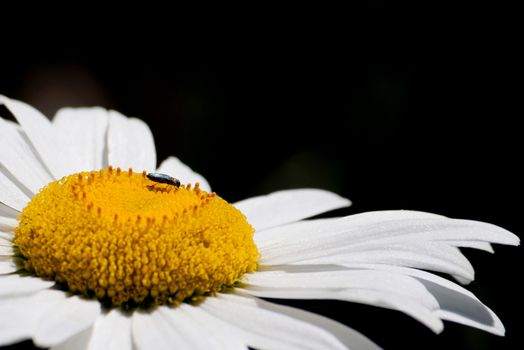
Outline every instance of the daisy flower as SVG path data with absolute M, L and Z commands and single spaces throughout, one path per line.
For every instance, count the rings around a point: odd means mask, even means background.
M 474 295 L 456 283 L 428 271 L 449 275 L 463 285 L 473 280 L 475 271 L 458 247 L 474 248 L 492 252 L 491 243 L 518 245 L 520 240 L 512 233 L 490 224 L 413 211 L 377 211 L 337 218 L 305 220 L 316 215 L 350 205 L 350 201 L 330 192 L 317 189 L 286 190 L 230 204 L 212 191 L 207 181 L 173 156 L 157 165 L 153 137 L 145 122 L 100 108 L 64 108 L 50 121 L 28 104 L 0 96 L 0 104 L 16 118 L 17 123 L 0 118 L 0 345 L 8 345 L 30 338 L 37 346 L 58 349 L 247 349 L 375 349 L 379 346 L 361 334 L 333 320 L 302 310 L 272 303 L 263 298 L 302 299 L 333 299 L 361 303 L 401 311 L 438 333 L 443 330 L 443 319 L 502 335 L 505 329 L 497 316 Z

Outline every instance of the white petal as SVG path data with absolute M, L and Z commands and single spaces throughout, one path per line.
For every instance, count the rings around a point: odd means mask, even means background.
M 197 324 L 201 334 L 207 334 L 209 339 L 213 342 L 212 349 L 223 350 L 247 350 L 247 347 L 238 335 L 235 333 L 234 328 L 206 312 L 198 306 L 194 306 L 187 304 L 182 304 L 177 308 L 176 312 L 180 312 L 185 314 L 187 320 Z
M 413 219 L 423 219 L 446 218 L 436 214 L 416 211 L 402 210 L 392 210 L 388 211 L 383 211 L 367 212 L 341 217 L 317 219 L 296 222 L 288 225 L 276 227 L 256 233 L 262 244 L 272 244 L 289 241 L 320 238 L 324 240 L 329 237 L 342 235 L 343 238 L 347 239 L 351 238 L 359 232 L 364 227 L 375 224 L 383 224 L 389 221 L 393 221 Z
M 372 223 L 380 222 L 401 220 L 416 219 L 432 219 L 445 218 L 447 217 L 437 214 L 431 213 L 418 211 L 408 210 L 383 210 L 381 211 L 373 211 L 360 213 L 348 216 L 355 225 L 366 225 Z
M 49 172 L 43 164 L 40 157 L 24 133 L 17 127 L 12 124 L 7 122 L 0 118 L 0 164 L 5 168 L 1 171 L 13 182 L 22 189 L 34 194 L 38 192 L 40 188 L 47 184 L 53 179 Z
M 430 309 L 413 299 L 402 295 L 370 289 L 343 289 L 335 290 L 337 289 L 274 288 L 256 287 L 239 290 L 255 296 L 270 298 L 291 299 L 323 299 L 348 301 L 389 309 L 400 311 L 412 317 L 426 326 L 436 333 L 440 333 L 443 329 L 443 323 L 435 313 L 435 310 Z
M 383 213 L 379 212 L 363 214 L 336 219 L 306 221 L 272 229 L 255 235 L 262 258 L 261 264 L 311 263 L 328 264 L 380 263 L 417 267 L 449 273 L 465 284 L 473 278 L 473 269 L 467 260 L 454 246 L 467 246 L 479 248 L 490 249 L 485 243 L 518 244 L 519 240 L 515 235 L 497 226 L 480 222 L 450 219 L 425 213 L 393 211 Z
M 11 245 L 6 245 L 2 244 L 2 241 L 4 240 L 0 240 L 0 257 L 5 256 L 13 256 L 15 252 L 14 251 Z M 0 289 L 0 295 L 2 291 Z
M 298 263 L 303 264 L 331 264 L 348 265 L 364 263 L 384 264 L 413 267 L 446 273 L 468 280 L 474 280 L 474 270 L 470 263 L 457 248 L 438 242 L 418 242 L 414 241 L 403 244 L 387 245 L 373 244 L 356 248 L 351 246 L 324 246 L 320 244 L 303 246 L 298 245 L 283 247 L 265 252 L 261 250 L 262 258 L 260 263 L 269 265 Z
M 74 156 L 75 172 L 88 171 L 100 169 L 108 165 L 103 162 L 107 162 L 106 136 L 109 116 L 109 112 L 103 108 L 97 107 L 92 108 L 63 108 L 58 111 L 53 120 L 53 124 L 60 134 L 64 135 L 66 145 Z
M 0 216 L 4 217 L 15 218 L 20 214 L 20 211 L 19 211 L 8 206 L 0 202 Z
M 441 308 L 436 313 L 441 319 L 455 322 L 481 329 L 488 332 L 499 335 L 504 335 L 505 330 L 503 324 L 493 311 L 476 298 L 474 294 L 454 283 L 445 279 L 427 272 L 415 270 L 417 272 L 410 272 L 412 275 L 417 277 L 437 300 Z
M 413 278 L 396 273 L 388 273 L 384 274 L 380 271 L 360 270 L 342 270 L 336 271 L 288 273 L 276 271 L 262 272 L 246 275 L 245 279 L 248 285 L 242 289 L 250 294 L 261 297 L 291 299 L 332 299 L 349 301 L 397 310 L 406 313 L 424 324 L 437 333 L 443 330 L 443 324 L 433 312 L 438 309 L 439 305 L 435 298 L 430 294 L 422 283 Z
M 437 314 L 441 319 L 461 324 L 472 327 L 477 328 L 496 335 L 503 336 L 505 335 L 505 328 L 500 320 L 491 310 L 486 307 L 490 313 L 491 319 L 490 325 L 475 321 L 470 318 L 450 311 L 442 310 L 437 311 Z
M 108 164 L 114 167 L 120 167 L 124 169 L 132 168 L 136 171 L 142 172 L 142 170 L 153 171 L 156 167 L 156 154 L 153 136 L 148 126 L 141 120 L 134 118 L 127 118 L 121 114 L 115 111 L 109 111 L 110 116 L 107 139 L 108 145 Z
M 379 211 L 347 216 L 343 218 L 334 219 L 305 221 L 282 227 L 278 227 L 257 234 L 262 244 L 273 246 L 283 244 L 308 244 L 314 246 L 320 241 L 325 245 L 330 244 L 334 246 L 368 244 L 373 241 L 389 244 L 416 240 L 433 241 L 461 241 L 475 241 L 514 245 L 519 245 L 519 238 L 507 230 L 491 224 L 476 221 L 451 219 L 427 213 L 404 211 Z
M 386 242 L 402 240 L 417 239 L 449 241 L 452 240 L 465 241 L 470 240 L 512 245 L 519 245 L 519 238 L 510 232 L 500 227 L 487 223 L 477 221 L 443 218 L 427 218 L 429 219 L 390 220 L 386 222 L 377 221 L 375 224 L 370 224 L 362 227 L 357 237 L 368 241 L 371 239 L 379 239 L 383 242 Z
M 0 320 L 0 345 L 5 346 L 20 342 L 31 337 L 31 330 L 28 325 L 26 319 L 19 313 L 14 312 L 13 308 L 4 308 L 0 307 L 0 310 L 7 313 L 5 315 L 9 315 L 9 317 L 2 317 Z M 22 309 L 27 313 L 31 313 L 35 311 L 28 308 Z
M 169 157 L 163 161 L 157 171 L 171 176 L 180 180 L 182 184 L 186 183 L 190 183 L 194 184 L 198 182 L 200 184 L 200 188 L 206 192 L 210 192 L 211 190 L 210 186 L 206 179 L 201 175 L 195 172 L 190 168 L 175 157 Z
M 491 333 L 503 336 L 505 332 L 504 326 L 495 313 L 475 298 L 469 297 L 463 293 L 458 292 L 426 280 L 421 281 L 426 287 L 437 299 L 440 305 L 440 310 L 437 311 L 437 315 L 442 319 L 478 328 Z
M 0 216 L 0 231 L 11 231 L 11 232 L 18 226 L 18 222 L 16 219 L 12 218 L 4 217 Z
M 307 241 L 310 239 L 320 239 L 320 237 L 327 237 L 342 232 L 344 233 L 343 238 L 346 238 L 346 225 L 341 224 L 341 218 L 330 218 L 307 220 L 300 221 L 271 228 L 261 231 L 257 231 L 254 236 L 254 239 L 258 248 L 263 250 L 266 249 L 271 250 L 276 247 L 289 244 L 293 242 L 298 242 Z
M 438 308 L 438 304 L 434 297 L 429 294 L 422 284 L 412 277 L 394 273 L 385 273 L 381 271 L 357 270 L 338 270 L 338 271 L 287 273 L 278 271 L 258 273 L 246 276 L 248 285 L 245 289 L 251 294 L 266 297 L 276 297 L 289 298 L 284 295 L 286 291 L 295 291 L 292 295 L 296 293 L 302 293 L 302 297 L 307 299 L 314 298 L 336 299 L 367 303 L 371 301 L 371 305 L 382 306 L 390 308 L 394 307 L 398 309 L 396 303 L 406 301 L 407 308 L 416 303 L 427 315 L 427 312 Z M 378 293 L 380 300 L 362 298 L 362 294 L 371 293 Z M 297 295 L 288 297 L 294 299 Z
M 255 348 L 296 349 L 347 349 L 335 336 L 323 329 L 295 318 L 262 307 L 262 302 L 258 299 L 221 294 L 216 297 L 206 299 L 199 307 L 235 327 L 248 345 Z
M 340 270 L 336 271 L 309 272 L 291 273 L 279 271 L 258 272 L 251 274 L 247 274 L 242 280 L 250 285 L 246 288 L 248 289 L 253 286 L 272 288 L 286 288 L 309 289 L 307 288 L 342 290 L 343 289 L 367 289 L 378 290 L 411 298 L 430 309 L 435 309 L 439 306 L 435 299 L 431 296 L 420 282 L 409 276 L 381 271 L 359 270 Z
M 446 241 L 449 245 L 462 248 L 469 248 L 481 250 L 491 253 L 494 253 L 494 250 L 491 244 L 486 242 L 478 241 Z
M 499 335 L 504 335 L 504 327 L 494 312 L 477 299 L 474 294 L 460 286 L 448 280 L 428 272 L 410 268 L 384 265 L 361 265 L 354 268 L 359 268 L 376 269 L 409 275 L 417 278 L 436 299 L 439 303 L 439 309 L 434 313 L 442 319 L 451 321 L 474 327 Z
M 128 350 L 132 349 L 131 336 L 131 317 L 123 314 L 120 310 L 114 309 L 105 314 L 100 315 L 94 324 L 92 335 L 88 349 L 91 350 Z
M 9 275 L 7 276 L 0 276 L 0 297 L 13 296 L 19 296 L 28 294 L 32 294 L 41 290 L 46 289 L 52 287 L 55 283 L 51 281 L 46 281 L 39 278 L 29 276 Z
M 429 213 L 411 212 L 421 214 L 417 217 L 410 216 L 406 217 L 406 211 L 378 211 L 345 217 L 344 219 L 352 226 L 359 227 L 359 233 L 356 233 L 357 238 L 364 238 L 368 240 L 372 238 L 376 238 L 382 241 L 388 240 L 409 239 L 413 238 L 450 241 L 451 240 L 466 241 L 470 240 L 512 245 L 519 245 L 519 239 L 516 235 L 502 228 L 495 225 L 478 221 L 454 219 L 438 216 Z
M 0 240 L 2 241 L 1 243 L 5 244 L 9 244 L 11 243 L 14 236 L 13 232 L 9 230 L 10 231 L 0 231 Z M 0 217 L 0 220 L 5 219 L 5 217 Z M 3 241 L 7 241 L 8 242 L 3 242 Z
M 172 335 L 176 335 L 176 343 L 173 344 L 181 344 L 176 347 L 190 349 L 209 349 L 214 348 L 214 339 L 207 334 L 204 338 L 202 335 L 202 330 L 200 324 L 196 323 L 189 315 L 181 310 L 185 308 L 184 304 L 176 308 L 159 307 L 155 314 L 159 316 L 161 320 L 162 320 L 171 327 L 170 332 Z
M 132 319 L 132 336 L 135 347 L 139 350 L 160 350 L 178 348 L 186 350 L 188 345 L 181 336 L 174 331 L 155 310 L 150 312 L 134 312 Z
M 247 217 L 248 222 L 258 231 L 296 221 L 326 212 L 351 205 L 350 201 L 331 192 L 318 189 L 297 189 L 274 192 L 268 195 L 250 198 L 233 204 Z
M 334 320 L 309 312 L 295 308 L 276 304 L 267 302 L 263 300 L 257 300 L 258 306 L 265 309 L 297 319 L 316 326 L 325 330 L 334 335 L 340 341 L 350 349 L 367 350 L 376 350 L 381 348 L 363 335 L 356 331 Z
M 363 226 L 378 224 L 383 224 L 388 221 L 415 219 L 445 218 L 436 214 L 415 211 L 401 210 L 392 210 L 390 211 L 378 211 L 355 214 L 341 218 L 329 218 L 301 221 L 283 226 L 279 226 L 257 233 L 255 237 L 258 246 L 262 246 L 269 245 L 274 246 L 283 243 L 301 241 L 305 241 L 311 239 L 320 239 L 323 241 L 333 236 L 336 240 L 344 239 L 349 240 L 354 237 L 359 238 L 359 231 L 361 231 Z
M 65 297 L 64 293 L 52 290 L 45 290 L 29 297 L 7 298 L 0 298 L 0 315 L 8 315 L 8 317 L 0 317 L 0 345 L 9 345 L 32 337 L 34 332 L 39 318 L 48 313 L 46 312 L 52 312 L 54 305 Z
M 21 211 L 27 204 L 30 200 L 28 196 L 3 173 L 0 168 L 0 202 L 9 207 L 17 211 Z
M 242 341 L 230 326 L 215 318 L 204 311 L 199 307 L 194 307 L 183 304 L 175 308 L 161 307 L 149 313 L 135 312 L 133 316 L 132 327 L 133 341 L 137 348 L 141 350 L 150 349 L 211 349 L 246 349 Z
M 9 99 L 0 95 L 0 102 L 6 105 L 18 122 L 50 172 L 57 179 L 72 173 L 71 163 L 73 158 L 68 149 L 66 148 L 61 135 L 54 129 L 50 121 L 38 111 L 32 107 L 22 102 Z
M 15 262 L 14 263 L 13 259 L 4 260 L 0 259 L 0 276 L 8 274 L 15 272 L 19 270 L 19 268 Z
M 93 328 L 91 327 L 74 335 L 63 342 L 57 345 L 50 348 L 50 350 L 87 350 L 92 336 Z
M 53 308 L 53 312 L 44 314 L 38 322 L 33 338 L 35 345 L 42 347 L 49 347 L 57 345 L 80 332 L 92 326 L 96 319 L 101 314 L 100 303 L 96 300 L 86 300 L 76 296 L 72 296 L 55 304 Z

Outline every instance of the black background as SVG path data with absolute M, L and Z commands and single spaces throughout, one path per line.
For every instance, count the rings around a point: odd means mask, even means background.
M 145 21 L 132 20 L 110 29 L 105 27 L 112 18 L 97 18 L 77 32 L 69 21 L 50 33 L 33 32 L 2 44 L 0 93 L 30 103 L 50 116 L 61 106 L 102 105 L 145 120 L 154 132 L 159 160 L 174 154 L 208 179 L 215 191 L 230 202 L 284 188 L 316 187 L 332 190 L 353 200 L 353 207 L 335 213 L 341 215 L 384 209 L 412 209 L 495 223 L 521 236 L 524 230 L 521 218 L 523 192 L 521 106 L 521 83 L 511 10 L 466 8 L 457 13 L 455 8 L 421 9 L 414 17 L 409 10 L 375 2 L 361 13 L 352 11 L 331 15 L 289 13 L 276 21 L 273 17 L 255 21 L 246 16 L 238 25 L 220 19 L 202 30 L 202 21 L 173 25 L 182 15 L 162 19 L 147 32 Z M 401 313 L 334 301 L 294 301 L 285 303 L 330 316 L 358 330 L 387 349 L 407 348 L 444 349 L 519 349 L 522 325 L 521 248 L 496 246 L 496 255 L 467 250 L 476 270 L 476 279 L 468 288 L 496 312 L 507 328 L 506 338 L 446 322 L 446 330 L 438 336 Z M 94 35 L 93 27 L 107 29 L 102 36 Z

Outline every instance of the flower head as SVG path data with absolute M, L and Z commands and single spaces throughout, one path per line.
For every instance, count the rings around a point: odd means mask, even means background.
M 217 196 L 200 190 L 198 182 L 192 189 L 191 184 L 181 187 L 155 183 L 146 177 L 146 173 L 137 174 L 130 169 L 125 172 L 110 167 L 100 171 L 70 175 L 47 185 L 31 201 L 21 214 L 13 243 L 24 259 L 24 268 L 40 277 L 62 283 L 68 291 L 107 300 L 114 306 L 120 305 L 141 304 L 147 301 L 157 304 L 174 303 L 184 300 L 191 296 L 217 292 L 227 286 L 232 286 L 244 273 L 255 271 L 258 252 L 253 240 L 253 229 L 238 210 Z
M 266 348 L 313 349 L 378 348 L 371 340 L 338 322 L 301 310 L 270 303 L 262 298 L 305 299 L 332 299 L 356 302 L 402 311 L 439 333 L 445 319 L 503 335 L 505 329 L 495 314 L 462 286 L 427 271 L 447 273 L 462 284 L 474 280 L 473 268 L 458 247 L 467 247 L 492 251 L 491 243 L 519 245 L 518 237 L 497 226 L 474 221 L 451 219 L 433 214 L 409 211 L 381 211 L 328 219 L 305 220 L 315 215 L 350 205 L 350 201 L 330 192 L 313 189 L 286 190 L 231 204 L 212 191 L 206 180 L 172 156 L 156 167 L 156 154 L 151 133 L 145 123 L 102 108 L 61 109 L 51 122 L 27 104 L 0 96 L 0 102 L 15 116 L 17 124 L 0 118 L 0 316 L 0 346 L 31 338 L 38 346 L 68 349 L 115 349 L 210 348 Z M 148 175 L 153 172 L 168 175 Z

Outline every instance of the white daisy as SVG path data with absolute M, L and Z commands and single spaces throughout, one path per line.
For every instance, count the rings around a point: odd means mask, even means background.
M 519 245 L 518 237 L 499 227 L 481 222 L 452 219 L 433 214 L 409 211 L 380 211 L 329 219 L 304 220 L 315 215 L 350 205 L 350 201 L 332 193 L 316 189 L 287 190 L 230 204 L 212 193 L 206 180 L 172 156 L 157 167 L 153 136 L 145 123 L 102 108 L 61 109 L 51 122 L 29 105 L 0 96 L 0 102 L 13 114 L 18 124 L 0 118 L 0 346 L 31 338 L 37 346 L 58 349 L 211 349 L 247 349 L 378 349 L 371 340 L 340 323 L 306 311 L 271 303 L 260 298 L 307 299 L 333 299 L 356 302 L 402 311 L 438 333 L 443 329 L 443 320 L 453 321 L 503 336 L 504 328 L 498 317 L 469 291 L 428 271 L 447 273 L 464 285 L 474 279 L 473 268 L 457 247 L 469 247 L 493 252 L 490 243 Z M 177 177 L 184 185 L 164 184 L 148 179 L 147 172 L 157 172 Z

